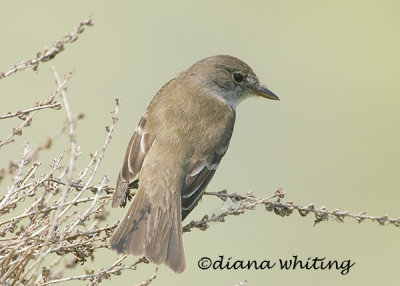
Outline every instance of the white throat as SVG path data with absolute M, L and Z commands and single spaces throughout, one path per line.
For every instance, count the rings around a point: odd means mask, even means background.
M 246 98 L 250 96 L 246 94 L 247 95 L 236 96 L 233 91 L 232 94 L 226 94 L 226 96 L 222 96 L 221 93 L 222 93 L 221 90 L 217 90 L 212 88 L 203 88 L 203 92 L 204 92 L 221 101 L 224 103 L 228 104 L 233 108 L 231 109 L 236 110 L 237 105 Z

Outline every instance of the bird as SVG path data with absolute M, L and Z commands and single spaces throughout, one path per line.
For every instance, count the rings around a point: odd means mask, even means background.
M 187 266 L 182 236 L 182 222 L 197 205 L 227 150 L 234 127 L 237 105 L 244 99 L 255 96 L 260 96 L 268 99 L 279 100 L 278 96 L 260 83 L 258 78 L 250 66 L 238 58 L 227 55 L 218 55 L 205 58 L 197 62 L 168 82 L 157 92 L 138 124 L 127 146 L 121 169 L 119 173 L 113 198 L 112 207 L 123 206 L 126 200 L 130 182 L 138 175 L 139 187 L 123 218 L 112 235 L 109 244 L 111 249 L 119 253 L 137 256 L 144 255 L 147 260 L 158 265 L 163 263 L 177 274 L 183 272 Z

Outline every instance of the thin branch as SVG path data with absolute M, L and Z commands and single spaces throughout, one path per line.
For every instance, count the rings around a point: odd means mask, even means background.
M 40 109 L 34 109 L 35 107 L 33 107 L 27 114 L 26 112 L 26 116 L 20 117 L 23 121 L 17 128 L 13 128 L 13 129 L 12 133 L 5 139 L 6 140 L 0 141 L 0 147 L 1 147 L 7 144 L 14 142 L 14 136 L 17 135 L 22 135 L 22 129 L 28 126 L 30 126 L 31 123 L 33 118 Z M 73 74 L 71 73 L 66 76 L 66 77 L 63 82 L 60 83 L 58 87 L 54 92 L 50 93 L 47 99 L 43 101 L 36 104 L 36 107 L 41 107 L 48 105 L 55 104 L 60 104 L 54 101 L 54 97 L 58 94 L 64 89 L 65 89 L 66 84 Z
M 15 135 L 22 135 L 22 129 L 30 125 L 33 118 L 37 111 L 33 111 L 35 112 L 30 113 L 26 118 L 17 128 L 13 128 L 12 132 L 4 141 L 0 141 L 0 147 L 1 147 L 7 144 L 14 142 L 14 139 L 13 139 Z
M 74 204 L 80 197 L 83 193 L 90 185 L 98 169 L 103 158 L 107 147 L 111 140 L 112 136 L 111 137 L 113 130 L 114 132 L 115 125 L 118 119 L 117 114 L 118 116 L 120 100 L 118 97 L 116 100 L 115 98 L 116 106 L 114 111 L 112 114 L 112 122 L 111 127 L 107 127 L 106 130 L 108 131 L 107 135 L 106 140 L 102 148 L 99 158 L 98 158 L 89 178 L 85 185 L 83 187 L 75 197 L 72 201 L 70 205 L 66 207 L 61 215 L 64 215 Z M 68 187 L 70 187 L 72 183 L 74 182 L 70 181 L 68 183 Z M 65 233 L 69 233 L 72 229 L 71 228 Z
M 56 82 L 60 91 L 61 96 L 63 100 L 67 116 L 68 124 L 68 134 L 70 138 L 70 158 L 67 170 L 67 180 L 68 184 L 72 181 L 73 172 L 75 167 L 75 162 L 79 154 L 77 145 L 75 139 L 75 126 L 76 122 L 70 110 L 65 87 L 62 87 L 62 82 L 59 77 L 59 76 L 54 67 L 52 67 L 53 72 L 56 79 Z M 54 231 L 60 222 L 60 218 L 63 217 L 61 208 L 57 208 L 51 215 L 49 223 L 46 228 L 47 235 L 45 240 L 44 245 L 41 249 L 41 252 L 38 258 L 32 266 L 28 269 L 32 269 L 31 273 L 28 277 L 28 281 L 33 277 L 31 281 L 35 281 L 35 277 L 38 269 L 45 257 L 47 253 L 50 253 L 55 246 L 55 243 L 48 247 L 53 237 Z M 67 185 L 62 188 L 61 196 L 57 204 L 64 204 L 67 198 L 70 189 L 69 185 Z
M 265 204 L 266 209 L 271 212 L 273 212 L 283 217 L 291 215 L 296 209 L 301 216 L 306 216 L 310 213 L 314 214 L 315 217 L 314 224 L 315 225 L 323 221 L 326 221 L 330 219 L 334 219 L 340 222 L 344 222 L 344 218 L 350 218 L 355 220 L 360 223 L 368 220 L 374 222 L 376 222 L 383 226 L 384 225 L 393 225 L 400 228 L 400 218 L 395 219 L 391 218 L 386 215 L 380 216 L 368 216 L 364 211 L 357 213 L 350 213 L 350 211 L 340 211 L 336 209 L 332 211 L 328 210 L 324 205 L 320 209 L 316 209 L 313 204 L 306 206 L 295 205 L 293 202 L 282 203 L 278 201 L 276 202 L 269 202 Z
M 158 272 L 158 268 L 160 267 L 156 266 L 154 271 L 152 275 L 152 276 L 140 283 L 135 285 L 136 286 L 146 286 L 148 285 L 157 277 L 156 274 Z
M 43 142 L 37 145 L 27 154 L 25 158 L 26 164 L 28 164 L 37 159 L 38 156 L 41 151 L 50 149 L 57 139 L 61 137 L 65 133 L 67 126 L 67 121 L 65 121 L 59 129 L 52 135 L 44 139 Z M 18 163 L 19 162 L 12 160 L 8 163 L 8 167 L 0 168 L 0 181 L 8 174 L 13 175 Z M 75 120 L 78 121 L 84 117 L 83 113 L 79 113 L 75 115 Z M 62 84 L 65 85 L 66 81 Z
M 8 188 L 8 191 L 6 195 L 1 199 L 0 204 L 0 213 L 4 213 L 3 209 L 7 206 L 12 199 L 17 196 L 18 184 L 21 181 L 22 177 L 22 170 L 26 163 L 25 157 L 26 157 L 30 149 L 29 145 L 25 144 L 24 150 L 19 163 L 17 166 L 18 166 L 17 170 L 14 177 L 13 178 L 13 184 L 12 186 Z
M 188 224 L 183 227 L 183 232 L 190 232 L 192 228 L 197 228 L 203 230 L 208 229 L 210 222 L 225 222 L 225 216 L 244 214 L 245 210 L 253 210 L 257 205 L 261 204 L 265 204 L 275 199 L 283 198 L 284 194 L 283 190 L 279 189 L 271 196 L 263 199 L 257 198 L 256 199 L 252 193 L 247 194 L 243 197 L 241 197 L 239 206 L 237 208 L 231 207 L 229 209 L 225 210 L 218 214 L 210 216 L 206 215 L 199 221 L 192 221 Z M 223 197 L 229 197 L 235 200 L 239 199 L 237 194 L 230 195 L 226 194 L 226 191 L 222 191 L 221 193 L 216 193 L 215 192 L 215 196 L 220 197 L 224 195 Z M 214 195 L 213 193 L 206 193 L 209 195 Z
M 89 197 L 74 201 L 74 202 L 69 201 L 64 203 L 60 205 L 56 205 L 37 210 L 26 212 L 25 213 L 0 222 L 0 226 L 1 226 L 8 223 L 14 222 L 14 223 L 19 221 L 25 218 L 30 217 L 43 213 L 48 213 L 59 208 L 73 204 L 75 206 L 79 204 L 101 200 L 111 199 L 113 195 L 104 195 L 106 196 L 96 197 Z M 0 241 L 8 240 L 12 240 L 12 238 L 2 239 L 0 237 Z
M 54 42 L 52 47 L 50 49 L 44 48 L 44 52 L 37 52 L 34 59 L 29 59 L 31 60 L 24 61 L 19 65 L 15 65 L 11 67 L 11 69 L 5 72 L 0 72 L 0 79 L 7 77 L 19 71 L 31 68 L 35 71 L 38 69 L 39 63 L 48 61 L 53 59 L 57 55 L 63 51 L 65 47 L 65 44 L 74 42 L 78 39 L 78 35 L 84 31 L 84 26 L 93 26 L 91 17 L 86 18 L 88 19 L 82 21 L 74 28 L 73 32 L 64 36 L 61 40 Z
M 136 270 L 136 266 L 139 264 L 148 262 L 145 258 L 141 258 L 137 260 L 134 264 L 127 266 L 120 263 L 128 256 L 122 254 L 111 266 L 103 270 L 96 274 L 88 274 L 69 277 L 65 278 L 57 279 L 37 284 L 41 286 L 74 280 L 81 280 L 96 279 L 89 285 L 96 285 L 103 279 L 108 278 L 111 274 L 116 275 L 120 275 L 123 270 Z M 153 273 L 154 278 L 153 279 L 154 281 L 155 276 Z
M 37 106 L 21 111 L 18 111 L 13 113 L 9 113 L 5 115 L 1 116 L 0 115 L 0 120 L 2 119 L 6 119 L 14 117 L 17 117 L 21 119 L 25 119 L 28 114 L 34 111 L 35 111 L 43 109 L 55 109 L 57 110 L 61 108 L 61 104 L 56 102 L 53 102 L 53 103 L 45 105 Z
M 330 211 L 324 206 L 318 209 L 315 208 L 314 204 L 310 204 L 306 206 L 297 205 L 290 201 L 282 204 L 281 200 L 285 197 L 286 193 L 282 189 L 278 189 L 273 196 L 263 199 L 254 197 L 253 193 L 249 193 L 244 196 L 236 194 L 229 194 L 224 190 L 220 192 L 206 192 L 205 195 L 214 196 L 218 197 L 225 202 L 228 197 L 234 201 L 239 201 L 240 205 L 236 208 L 231 208 L 217 215 L 213 215 L 210 219 L 208 216 L 204 216 L 202 220 L 198 221 L 193 221 L 184 227 L 184 232 L 189 231 L 193 228 L 198 228 L 204 230 L 208 228 L 208 222 L 224 221 L 224 217 L 231 215 L 238 215 L 243 214 L 245 210 L 252 210 L 258 205 L 264 205 L 267 211 L 272 212 L 283 217 L 291 215 L 297 210 L 301 216 L 306 216 L 311 213 L 315 216 L 314 225 L 327 220 L 332 219 L 340 222 L 344 222 L 345 217 L 353 219 L 360 223 L 366 221 L 378 222 L 381 225 L 393 225 L 400 228 L 400 217 L 396 219 L 386 215 L 382 216 L 372 216 L 366 215 L 366 212 L 352 213 L 349 211 L 340 211 L 337 209 Z

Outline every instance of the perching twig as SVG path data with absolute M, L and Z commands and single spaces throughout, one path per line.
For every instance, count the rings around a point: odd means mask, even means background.
M 393 225 L 400 228 L 400 218 L 391 218 L 386 215 L 382 216 L 368 216 L 364 211 L 357 213 L 352 213 L 349 211 L 340 211 L 337 209 L 330 211 L 324 205 L 319 209 L 315 208 L 313 203 L 306 206 L 297 205 L 292 202 L 282 203 L 281 199 L 285 197 L 286 193 L 282 189 L 278 189 L 273 196 L 263 199 L 255 198 L 253 194 L 249 193 L 244 196 L 236 194 L 228 194 L 226 190 L 219 192 L 206 192 L 205 195 L 217 196 L 224 201 L 229 198 L 235 201 L 240 201 L 240 204 L 238 208 L 233 208 L 210 218 L 205 217 L 200 221 L 196 222 L 192 222 L 184 227 L 184 231 L 190 231 L 191 228 L 195 227 L 203 230 L 208 227 L 208 222 L 215 221 L 221 221 L 226 215 L 238 215 L 243 213 L 247 209 L 254 209 L 255 206 L 260 205 L 264 205 L 267 211 L 273 212 L 281 217 L 292 215 L 296 209 L 301 216 L 306 216 L 311 213 L 315 215 L 314 225 L 326 220 L 333 219 L 343 223 L 345 217 L 353 219 L 360 223 L 367 220 L 379 223 L 381 225 Z

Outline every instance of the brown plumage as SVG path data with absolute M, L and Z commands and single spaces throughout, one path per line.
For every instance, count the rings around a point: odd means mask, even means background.
M 200 61 L 163 86 L 153 99 L 138 125 L 127 147 L 122 167 L 118 178 L 112 206 L 117 207 L 124 201 L 129 183 L 139 173 L 139 188 L 124 217 L 115 231 L 110 241 L 110 247 L 120 253 L 136 255 L 145 255 L 148 260 L 157 264 L 164 263 L 177 273 L 184 271 L 186 263 L 182 237 L 182 221 L 196 206 L 214 174 L 219 162 L 227 150 L 234 126 L 236 105 L 244 98 L 252 94 L 256 94 L 273 99 L 278 99 L 275 95 L 260 85 L 256 76 L 249 66 L 240 60 L 230 56 L 215 56 Z

